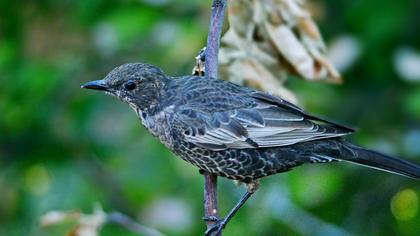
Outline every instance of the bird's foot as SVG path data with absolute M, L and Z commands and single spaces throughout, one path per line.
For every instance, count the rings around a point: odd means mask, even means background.
M 205 46 L 204 48 L 200 50 L 198 54 L 195 58 L 196 60 L 196 64 L 194 68 L 193 69 L 192 74 L 195 75 L 200 76 L 204 76 L 205 74 L 205 48 L 206 50 Z
M 225 217 L 224 219 L 218 220 L 216 222 L 211 228 L 207 229 L 205 233 L 205 236 L 212 236 L 212 235 L 216 236 L 220 234 L 225 227 L 228 221 Z
M 201 218 L 206 222 L 218 222 L 221 220 L 216 216 L 205 216 Z

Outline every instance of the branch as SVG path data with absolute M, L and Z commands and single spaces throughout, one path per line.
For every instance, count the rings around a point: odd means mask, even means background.
M 220 44 L 220 39 L 223 25 L 224 17 L 226 6 L 226 0 L 213 0 L 212 11 L 211 17 L 208 37 L 206 49 L 205 54 L 205 73 L 208 78 L 218 78 L 218 55 Z M 212 218 L 218 217 L 217 188 L 217 176 L 213 174 L 208 173 L 204 173 L 205 184 L 204 189 L 204 198 L 205 220 L 206 218 L 207 229 L 211 228 L 211 226 L 215 224 L 215 221 L 208 220 Z
M 217 189 L 217 177 L 216 175 L 205 172 L 204 175 L 204 204 L 205 216 L 207 227 L 207 229 L 211 228 L 216 222 L 216 221 L 211 219 L 218 219 L 218 210 Z
M 220 39 L 223 25 L 224 17 L 226 6 L 226 0 L 213 0 L 212 11 L 208 37 L 207 41 L 207 45 L 205 53 L 205 65 L 206 75 L 210 78 L 217 78 L 218 72 L 218 53 L 220 45 Z
M 146 227 L 133 220 L 127 216 L 119 212 L 112 212 L 108 214 L 107 218 L 107 222 L 117 224 L 124 227 L 132 232 L 137 233 L 140 235 L 155 236 L 164 236 L 163 234 L 154 229 Z

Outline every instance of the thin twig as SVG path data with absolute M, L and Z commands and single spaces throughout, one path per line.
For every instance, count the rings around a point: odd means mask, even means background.
M 151 236 L 163 236 L 165 235 L 161 233 L 154 229 L 149 228 L 144 226 L 133 220 L 127 216 L 119 212 L 112 212 L 107 215 L 107 222 L 117 224 L 123 227 L 132 232 L 137 233 L 140 235 Z
M 213 0 L 212 12 L 207 43 L 205 54 L 205 73 L 208 78 L 218 78 L 218 53 L 220 44 L 220 40 L 223 24 L 226 6 L 226 0 Z M 209 173 L 204 173 L 205 184 L 204 189 L 204 198 L 205 218 L 209 219 L 213 217 L 218 217 L 217 188 L 217 176 Z M 210 220 L 206 220 L 208 230 L 211 226 L 215 224 L 215 222 Z

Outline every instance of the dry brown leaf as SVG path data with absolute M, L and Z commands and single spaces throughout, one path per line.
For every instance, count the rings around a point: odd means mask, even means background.
M 50 211 L 43 215 L 40 220 L 40 226 L 42 227 L 46 227 L 55 225 L 68 221 L 76 220 L 80 218 L 80 212 L 72 212 L 54 211 Z
M 67 236 L 96 236 L 100 235 L 100 232 L 104 225 L 108 223 L 117 224 L 134 233 L 147 236 L 163 236 L 163 234 L 156 230 L 142 225 L 129 217 L 119 212 L 106 213 L 99 204 L 95 204 L 93 213 L 89 214 L 85 214 L 78 211 L 56 211 L 56 210 L 48 212 L 40 218 L 40 227 L 49 227 L 58 225 L 69 221 L 75 223 L 75 226 L 67 234 Z
M 233 82 L 246 85 L 275 94 L 281 94 L 283 98 L 287 99 L 289 101 L 296 103 L 297 101 L 296 97 L 289 91 L 283 87 L 281 81 L 277 80 L 266 67 L 262 66 L 259 62 L 251 59 L 245 59 L 241 60 L 237 60 L 229 67 L 228 72 L 231 76 L 230 78 Z
M 219 57 L 221 68 L 221 77 L 240 83 L 246 83 L 251 84 L 258 88 L 263 88 L 275 94 L 295 100 L 291 92 L 282 86 L 288 75 L 297 75 L 308 80 L 322 80 L 336 82 L 341 80 L 340 75 L 325 55 L 325 46 L 320 33 L 309 12 L 304 9 L 305 0 L 231 0 L 228 5 L 228 19 L 230 27 L 223 37 Z
M 314 68 L 314 59 L 310 55 L 306 49 L 301 43 L 293 32 L 292 29 L 285 25 L 274 26 L 267 22 L 265 25 L 271 39 L 276 48 L 294 68 L 300 75 L 306 78 L 312 78 L 320 76 L 321 71 L 317 71 L 318 68 Z
M 48 227 L 56 225 L 61 224 L 67 221 L 76 221 L 76 226 L 67 234 L 70 236 L 98 236 L 101 229 L 106 222 L 106 214 L 99 205 L 96 205 L 93 214 L 83 214 L 79 212 L 73 211 L 52 211 L 48 212 L 41 217 L 40 222 L 41 227 Z

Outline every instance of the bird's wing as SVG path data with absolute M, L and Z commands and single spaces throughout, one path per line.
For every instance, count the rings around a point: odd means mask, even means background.
M 183 134 L 187 141 L 194 143 L 199 146 L 214 150 L 222 150 L 228 148 L 234 148 L 239 149 L 248 148 L 271 147 L 291 145 L 297 143 L 319 139 L 336 137 L 346 135 L 353 132 L 351 129 L 308 115 L 300 108 L 280 98 L 261 92 L 255 92 L 250 95 L 256 101 L 252 107 L 239 108 L 230 110 L 211 113 L 205 112 L 201 112 L 197 109 L 189 108 L 180 109 L 176 114 L 182 118 L 186 128 Z M 326 123 L 321 125 L 319 122 Z

